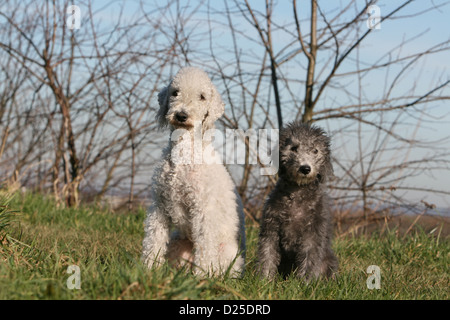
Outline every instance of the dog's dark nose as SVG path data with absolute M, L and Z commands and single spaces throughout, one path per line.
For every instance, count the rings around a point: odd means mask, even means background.
M 188 116 L 188 114 L 186 112 L 182 111 L 181 112 L 177 112 L 175 115 L 176 120 L 181 123 L 185 122 L 187 120 Z
M 300 166 L 299 170 L 302 174 L 306 175 L 310 173 L 311 171 L 311 167 L 308 165 L 303 165 L 301 166 Z

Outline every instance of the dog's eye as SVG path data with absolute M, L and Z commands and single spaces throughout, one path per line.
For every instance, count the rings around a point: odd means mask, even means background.
M 314 149 L 313 152 L 314 154 L 318 154 L 318 149 Z
M 174 90 L 172 93 L 173 98 L 174 97 L 178 96 L 178 90 Z
M 298 146 L 293 146 L 289 149 L 292 150 L 290 151 L 297 152 L 298 148 Z
M 203 94 L 200 95 L 200 100 L 203 101 L 207 100 L 206 99 L 205 95 Z

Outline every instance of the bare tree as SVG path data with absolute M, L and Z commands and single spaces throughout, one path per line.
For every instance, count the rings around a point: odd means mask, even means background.
M 232 118 L 227 118 L 224 124 L 233 127 L 255 128 L 274 125 L 271 120 L 272 115 L 277 115 L 279 127 L 284 119 L 298 118 L 303 122 L 319 122 L 333 128 L 334 138 L 337 142 L 336 159 L 336 173 L 339 177 L 332 183 L 337 201 L 345 208 L 354 203 L 364 211 L 364 216 L 367 220 L 370 213 L 407 204 L 405 193 L 400 194 L 400 190 L 411 190 L 407 182 L 413 177 L 425 171 L 449 169 L 448 153 L 420 139 L 418 135 L 404 129 L 417 118 L 415 126 L 419 129 L 425 122 L 434 121 L 432 112 L 424 109 L 431 103 L 438 103 L 448 99 L 449 75 L 441 75 L 429 89 L 421 88 L 415 80 L 410 85 L 404 75 L 411 71 L 426 58 L 450 50 L 450 39 L 443 36 L 442 41 L 414 53 L 404 54 L 402 49 L 408 42 L 417 41 L 423 33 L 402 41 L 393 48 L 386 47 L 386 51 L 373 61 L 361 58 L 360 49 L 377 29 L 367 28 L 368 8 L 377 1 L 358 2 L 349 0 L 331 9 L 322 2 L 312 0 L 307 4 L 303 1 L 300 9 L 295 0 L 291 2 L 292 18 L 277 19 L 275 2 L 268 0 L 264 4 L 235 0 L 232 5 L 224 1 L 224 13 L 209 6 L 210 48 L 214 66 L 223 80 L 224 89 L 230 105 Z M 406 16 L 401 15 L 414 1 L 404 1 L 383 11 L 379 21 L 383 25 L 396 19 L 416 19 L 430 10 L 437 10 L 448 3 L 431 4 L 429 9 L 416 11 Z M 249 193 L 249 182 L 253 176 L 253 186 L 265 186 L 253 167 L 246 163 L 241 180 L 241 193 Z M 215 27 L 219 32 L 227 27 L 232 37 L 232 51 L 229 46 L 220 51 L 214 36 Z M 378 95 L 370 94 L 374 87 L 368 87 L 367 81 L 373 74 L 386 73 L 386 79 L 376 88 Z M 354 141 L 358 156 L 348 160 L 343 157 L 344 143 L 349 140 Z M 447 195 L 448 191 L 422 187 L 416 189 Z M 428 156 L 417 158 L 411 150 L 425 150 L 429 152 Z M 253 100 L 252 109 L 248 109 L 247 99 Z M 409 85 L 409 94 L 399 89 Z M 251 43 L 251 50 L 247 50 L 245 43 Z M 367 139 L 368 132 L 372 132 L 372 139 Z M 234 56 L 234 64 L 230 63 L 230 56 Z M 329 98 L 336 94 L 340 100 Z M 366 145 L 367 141 L 372 141 L 373 145 Z
M 155 45 L 159 34 L 158 19 L 148 23 L 148 14 L 129 18 L 124 12 L 125 3 L 121 3 L 117 20 L 101 25 L 100 13 L 107 11 L 108 6 L 96 10 L 90 1 L 77 3 L 85 11 L 76 19 L 80 19 L 80 29 L 70 27 L 71 11 L 70 2 L 50 1 L 28 3 L 9 1 L 2 5 L 0 15 L 2 27 L 0 46 L 4 60 L 2 64 L 9 86 L 3 87 L 2 120 L 2 155 L 5 149 L 10 157 L 6 162 L 11 163 L 15 162 L 13 149 L 27 141 L 30 149 L 15 166 L 16 177 L 21 174 L 22 162 L 35 163 L 36 157 L 46 160 L 45 174 L 57 198 L 64 198 L 67 205 L 72 206 L 79 204 L 80 184 L 91 183 L 91 192 L 98 189 L 99 195 L 104 195 L 113 180 L 121 181 L 114 173 L 131 158 L 131 163 L 129 200 L 132 201 L 137 167 L 136 160 L 139 150 L 149 144 L 148 137 L 154 123 L 151 114 L 154 110 L 153 99 L 158 90 L 157 83 L 165 72 L 165 66 L 170 66 L 176 54 L 168 55 Z M 24 99 L 18 103 L 13 99 L 19 94 L 24 95 L 26 90 L 33 92 L 33 99 Z M 89 177 L 93 169 L 103 172 L 94 183 Z M 17 130 L 16 136 L 11 136 L 11 123 Z M 168 43 L 168 51 L 180 43 Z M 53 150 L 53 159 L 49 165 L 51 150 Z M 25 79 L 30 89 L 23 88 Z M 14 113 L 18 113 L 14 121 L 10 119 Z M 23 116 L 28 105 L 30 111 Z M 150 28 L 146 33 L 143 27 Z
M 300 2 L 293 0 L 287 4 L 269 0 L 263 2 L 241 1 L 208 1 L 132 2 L 119 1 L 101 7 L 90 0 L 76 3 L 81 10 L 80 29 L 70 29 L 72 1 L 2 1 L 0 15 L 0 159 L 1 179 L 6 182 L 52 189 L 55 196 L 70 205 L 78 205 L 81 190 L 96 198 L 112 192 L 125 194 L 129 209 L 139 196 L 144 195 L 154 160 L 166 136 L 157 132 L 153 118 L 157 108 L 156 95 L 160 88 L 182 65 L 195 65 L 205 68 L 219 87 L 228 107 L 221 121 L 223 128 L 246 130 L 265 128 L 278 128 L 288 121 L 318 122 L 333 133 L 336 179 L 332 184 L 333 194 L 343 211 L 353 204 L 362 210 L 366 220 L 375 212 L 408 204 L 406 193 L 412 190 L 447 195 L 448 191 L 424 186 L 411 186 L 408 182 L 418 174 L 438 172 L 449 168 L 448 153 L 420 136 L 423 127 L 438 122 L 433 107 L 449 99 L 449 73 L 438 74 L 432 83 L 424 84 L 416 70 L 426 60 L 450 50 L 450 39 L 443 34 L 437 42 L 427 47 L 406 51 L 406 46 L 426 36 L 426 31 L 402 40 L 367 60 L 362 52 L 378 32 L 386 32 L 390 22 L 418 18 L 430 11 L 443 9 L 447 2 L 436 4 L 431 1 L 426 9 L 415 9 L 413 0 L 384 4 L 379 22 L 384 26 L 381 31 L 367 27 L 368 8 L 378 2 L 349 0 L 335 4 L 315 0 Z M 240 193 L 250 209 L 255 208 L 250 216 L 256 220 L 261 206 L 276 177 L 260 176 L 258 166 L 249 162 L 251 152 L 247 137 L 242 138 L 247 145 L 244 165 L 231 168 Z M 379 80 L 374 86 L 372 77 Z

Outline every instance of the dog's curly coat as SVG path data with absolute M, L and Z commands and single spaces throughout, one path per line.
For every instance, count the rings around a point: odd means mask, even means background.
M 240 276 L 244 268 L 245 236 L 243 206 L 230 176 L 218 155 L 214 152 L 210 141 L 203 139 L 203 134 L 214 127 L 214 122 L 224 113 L 224 105 L 218 92 L 205 72 L 197 68 L 187 67 L 181 69 L 166 88 L 159 93 L 158 98 L 160 107 L 157 118 L 161 127 L 170 126 L 172 136 L 168 146 L 163 152 L 163 159 L 153 174 L 152 189 L 153 203 L 150 208 L 145 223 L 145 236 L 143 242 L 143 261 L 150 267 L 168 260 L 178 265 L 188 263 L 194 267 L 194 272 L 198 274 L 217 275 L 230 271 L 231 276 Z M 175 227 L 170 236 L 169 232 L 171 225 Z M 197 134 L 198 142 L 194 141 Z
M 288 125 L 280 131 L 279 153 L 280 159 L 279 179 L 264 206 L 258 250 L 259 270 L 264 277 L 272 278 L 279 272 L 285 276 L 294 271 L 298 276 L 307 280 L 323 276 L 330 277 L 337 271 L 338 262 L 331 248 L 331 238 L 332 234 L 331 217 L 328 200 L 325 190 L 324 182 L 334 175 L 330 158 L 330 140 L 323 130 L 319 127 L 293 122 Z

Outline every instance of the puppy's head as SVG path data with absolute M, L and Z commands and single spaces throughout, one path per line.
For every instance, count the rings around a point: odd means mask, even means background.
M 280 132 L 279 153 L 280 151 L 280 176 L 299 185 L 305 185 L 316 181 L 323 182 L 328 178 L 333 178 L 333 170 L 331 162 L 330 147 L 330 139 L 326 134 L 324 130 L 316 126 L 296 122 L 292 122 L 285 126 Z
M 167 87 L 163 88 L 158 95 L 158 99 L 160 107 L 156 117 L 159 123 L 160 128 L 170 125 L 172 129 L 176 129 L 181 128 L 191 130 L 196 124 L 201 124 L 203 129 L 207 129 L 212 128 L 214 123 L 224 113 L 224 104 L 217 90 L 206 73 L 200 69 L 192 67 L 185 67 L 178 72 Z

